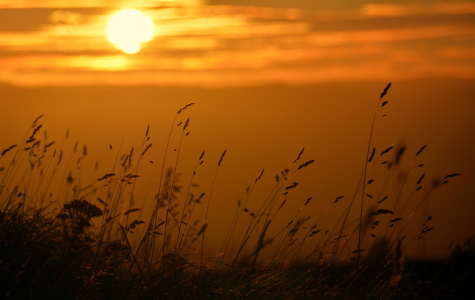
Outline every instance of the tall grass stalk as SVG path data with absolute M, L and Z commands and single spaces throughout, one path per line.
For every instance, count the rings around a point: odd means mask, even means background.
M 0 297 L 24 299 L 199 299 L 320 299 L 325 292 L 330 298 L 353 299 L 395 299 L 424 294 L 417 272 L 408 273 L 403 257 L 407 246 L 433 230 L 426 222 L 416 234 L 407 232 L 408 225 L 420 208 L 438 188 L 461 174 L 452 173 L 437 182 L 425 193 L 420 192 L 425 174 L 421 174 L 415 185 L 411 185 L 411 174 L 423 164 L 413 165 L 426 146 L 421 147 L 414 156 L 394 198 L 384 193 L 392 165 L 400 164 L 406 146 L 395 149 L 391 147 L 377 153 L 374 132 L 381 110 L 389 101 L 382 101 L 392 84 L 388 84 L 381 94 L 371 125 L 362 175 L 348 204 L 344 195 L 325 200 L 311 195 L 301 196 L 298 192 L 303 184 L 296 182 L 296 174 L 313 165 L 314 160 L 303 160 L 305 147 L 275 177 L 275 181 L 261 199 L 255 195 L 255 188 L 266 175 L 263 169 L 248 188 L 229 225 L 217 258 L 210 255 L 209 228 L 220 225 L 214 224 L 211 217 L 211 202 L 215 200 L 215 189 L 227 149 L 222 153 L 211 177 L 209 193 L 195 193 L 197 168 L 204 164 L 204 149 L 194 166 L 189 180 L 183 188 L 181 181 L 184 140 L 188 135 L 189 117 L 180 121 L 183 111 L 195 103 L 188 103 L 177 112 L 167 136 L 159 173 L 157 193 L 153 201 L 148 223 L 142 220 L 143 209 L 135 206 L 144 162 L 148 162 L 152 145 L 148 126 L 140 146 L 123 153 L 122 144 L 116 149 L 110 144 L 112 165 L 106 167 L 109 173 L 96 175 L 99 169 L 97 163 L 90 178 L 85 175 L 85 165 L 89 159 L 87 146 L 77 143 L 68 151 L 69 129 L 61 143 L 51 142 L 38 117 L 19 143 L 5 147 L 0 154 L 0 279 Z M 380 196 L 369 195 L 367 186 L 373 183 L 372 171 L 383 165 L 388 166 L 386 180 L 377 181 L 382 184 Z M 320 223 L 322 218 L 329 215 L 337 219 L 333 226 Z M 356 218 L 351 213 L 361 194 L 361 202 Z M 315 211 L 312 204 L 325 201 L 322 211 Z M 380 161 L 391 151 L 395 152 L 393 160 Z M 205 198 L 208 202 L 198 216 L 198 207 Z M 300 202 L 294 213 L 289 202 Z M 388 210 L 383 208 L 387 201 L 394 201 Z M 412 285 L 403 279 L 410 276 L 413 280 Z M 363 249 L 363 241 L 371 247 Z M 408 198 L 402 197 L 410 189 Z
M 218 161 L 216 170 L 213 179 L 211 187 L 210 194 L 208 198 L 208 202 L 205 213 L 204 223 L 200 231 L 202 235 L 201 241 L 200 262 L 201 266 L 203 266 L 203 255 L 205 242 L 205 238 L 206 230 L 208 226 L 208 215 L 212 197 L 214 188 L 218 174 L 220 167 L 224 157 L 226 154 L 227 150 L 224 150 L 220 157 L 219 161 Z

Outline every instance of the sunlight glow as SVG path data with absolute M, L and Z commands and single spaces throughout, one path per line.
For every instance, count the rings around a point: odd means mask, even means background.
M 0 82 L 21 86 L 55 86 L 83 84 L 204 86 L 209 87 L 247 86 L 274 83 L 306 83 L 348 80 L 400 80 L 425 79 L 433 77 L 475 79 L 475 27 L 472 20 L 475 15 L 475 2 L 443 1 L 439 0 L 425 3 L 395 4 L 369 3 L 353 8 L 321 10 L 316 11 L 300 8 L 261 7 L 245 5 L 189 5 L 203 0 L 145 0 L 119 1 L 114 10 L 84 10 L 80 9 L 111 0 L 85 0 L 67 8 L 58 0 L 34 1 L 30 0 L 0 1 Z M 3 10 L 8 5 L 20 8 L 16 12 Z M 143 47 L 148 53 L 135 55 L 125 54 L 141 52 Z M 47 11 L 36 8 L 51 7 Z M 115 70 L 126 71 L 117 75 Z
M 109 21 L 107 31 L 107 36 L 110 42 L 114 44 L 116 48 L 120 49 L 124 52 L 129 54 L 138 53 L 141 49 L 141 43 L 150 41 L 153 37 L 154 33 L 153 24 L 151 20 L 139 11 L 134 9 L 125 9 L 115 14 Z

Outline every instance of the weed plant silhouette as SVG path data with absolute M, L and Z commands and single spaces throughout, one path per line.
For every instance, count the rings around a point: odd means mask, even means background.
M 208 214 L 213 204 L 213 190 L 222 164 L 226 162 L 227 149 L 217 158 L 209 158 L 214 172 L 209 192 L 196 192 L 196 175 L 205 163 L 205 150 L 198 156 L 188 183 L 183 182 L 178 171 L 183 142 L 190 134 L 191 118 L 184 116 L 195 103 L 190 103 L 179 109 L 171 125 L 162 159 L 150 158 L 153 145 L 148 126 L 140 147 L 125 152 L 108 145 L 116 161 L 110 172 L 84 181 L 82 165 L 88 154 L 87 146 L 76 143 L 69 155 L 63 146 L 69 135 L 69 129 L 62 142 L 49 141 L 47 133 L 40 123 L 42 115 L 35 120 L 21 142 L 4 148 L 0 156 L 0 265 L 1 297 L 5 299 L 341 299 L 392 299 L 424 297 L 427 285 L 418 280 L 404 263 L 404 248 L 433 230 L 429 217 L 417 235 L 410 237 L 405 230 L 415 213 L 434 191 L 461 174 L 449 174 L 437 181 L 424 194 L 420 195 L 426 174 L 421 172 L 409 197 L 402 200 L 402 191 L 407 189 L 410 172 L 420 172 L 423 164 L 416 162 L 428 145 L 423 145 L 414 155 L 397 194 L 390 206 L 390 195 L 378 196 L 368 193 L 369 187 L 383 181 L 373 175 L 376 168 L 387 168 L 388 172 L 401 163 L 401 158 L 409 152 L 405 146 L 390 146 L 381 151 L 375 142 L 374 129 L 379 119 L 384 117 L 389 101 L 385 98 L 391 86 L 390 82 L 380 95 L 371 125 L 361 178 L 352 197 L 341 195 L 332 200 L 323 211 L 305 217 L 303 213 L 314 200 L 309 196 L 286 224 L 279 223 L 277 218 L 288 206 L 287 201 L 300 186 L 293 176 L 312 167 L 315 159 L 304 159 L 305 147 L 275 178 L 275 182 L 259 208 L 250 210 L 254 189 L 267 174 L 262 170 L 247 189 L 245 199 L 240 201 L 217 257 L 210 257 L 204 252 L 209 238 L 208 228 L 219 225 L 210 222 Z M 149 220 L 143 217 L 143 209 L 134 206 L 142 164 L 152 164 L 159 160 L 160 175 Z M 448 286 L 444 289 L 432 289 L 428 297 L 450 294 L 450 286 L 464 283 L 472 275 L 464 273 L 455 283 L 441 276 L 435 278 Z M 345 206 L 333 227 L 321 228 L 319 220 L 338 206 Z M 409 215 L 405 213 L 414 197 L 418 200 Z M 357 219 L 349 218 L 360 201 Z M 246 224 L 244 232 L 238 235 L 238 224 Z M 197 214 L 197 206 L 205 206 L 204 215 Z M 172 146 L 172 135 L 178 135 L 178 143 Z M 365 214 L 364 206 L 372 206 Z M 304 248 L 314 249 L 306 254 Z

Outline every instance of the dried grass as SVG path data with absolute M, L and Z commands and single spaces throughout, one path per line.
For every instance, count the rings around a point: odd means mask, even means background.
M 172 299 L 243 299 L 284 299 L 294 295 L 303 299 L 320 297 L 324 289 L 330 298 L 358 299 L 362 297 L 377 299 L 394 299 L 411 295 L 402 288 L 407 276 L 403 253 L 408 244 L 429 234 L 435 228 L 428 225 L 432 217 L 428 218 L 417 235 L 404 244 L 406 226 L 431 193 L 461 174 L 451 173 L 439 180 L 424 194 L 415 194 L 422 186 L 426 173 L 421 173 L 414 185 L 408 185 L 412 193 L 400 209 L 398 204 L 410 172 L 424 166 L 415 162 L 428 145 L 422 146 L 415 154 L 397 197 L 381 196 L 375 188 L 384 188 L 384 181 L 371 172 L 382 165 L 402 165 L 402 158 L 407 149 L 404 145 L 397 147 L 392 159 L 378 163 L 379 159 L 394 148 L 389 146 L 376 157 L 377 148 L 373 141 L 374 124 L 389 101 L 382 101 L 391 86 L 391 82 L 383 90 L 372 122 L 362 177 L 350 201 L 342 201 L 343 195 L 327 200 L 324 211 L 316 211 L 315 207 L 324 200 L 313 197 L 305 197 L 291 219 L 284 215 L 301 186 L 293 177 L 315 163 L 314 159 L 304 159 L 305 146 L 290 164 L 275 176 L 275 183 L 260 203 L 255 200 L 253 190 L 265 180 L 265 167 L 251 182 L 243 198 L 238 200 L 237 209 L 220 251 L 212 258 L 205 253 L 211 228 L 223 224 L 213 224 L 209 217 L 214 187 L 227 150 L 223 151 L 218 160 L 208 193 L 197 191 L 195 176 L 204 162 L 205 150 L 201 152 L 190 174 L 190 181 L 183 186 L 178 171 L 182 141 L 189 135 L 190 119 L 184 115 L 194 103 L 190 103 L 179 109 L 170 127 L 150 220 L 142 220 L 144 209 L 134 206 L 136 182 L 142 180 L 139 170 L 145 155 L 151 156 L 150 125 L 146 129 L 142 146 L 125 153 L 109 145 L 116 162 L 111 171 L 94 176 L 89 184 L 81 184 L 81 167 L 88 152 L 85 144 L 79 154 L 77 141 L 69 158 L 61 143 L 46 140 L 48 136 L 39 122 L 41 115 L 33 123 L 24 142 L 4 148 L 0 162 L 13 155 L 11 164 L 2 170 L 0 181 L 0 237 L 9 256 L 0 250 L 0 278 L 4 281 L 3 295 L 26 295 L 27 285 L 36 297 L 94 299 L 101 293 L 110 299 Z M 63 182 L 58 195 L 63 202 L 52 205 L 48 193 L 49 182 L 59 168 L 65 168 Z M 343 209 L 337 222 L 330 228 L 319 222 L 331 209 Z M 350 211 L 359 195 L 362 199 L 358 218 L 350 219 Z M 409 216 L 403 213 L 412 195 L 420 195 Z M 341 261 L 349 262 L 348 271 L 334 275 L 331 270 L 342 268 Z M 26 165 L 26 175 L 19 177 L 22 158 Z M 177 145 L 170 143 L 175 133 L 180 137 Z M 362 211 L 365 203 L 371 207 L 365 215 Z M 25 241 L 17 244 L 16 234 Z M 12 248 L 27 251 L 26 256 Z M 68 159 L 77 163 L 69 168 Z M 197 207 L 205 205 L 198 216 Z M 314 250 L 305 254 L 306 247 Z M 238 233 L 240 225 L 246 229 Z M 66 166 L 61 164 L 66 156 Z

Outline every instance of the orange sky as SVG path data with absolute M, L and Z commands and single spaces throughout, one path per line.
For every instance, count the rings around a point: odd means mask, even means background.
M 210 223 L 227 225 L 210 227 L 210 234 L 222 239 L 237 202 L 262 169 L 267 168 L 261 186 L 250 201 L 249 209 L 257 209 L 272 186 L 275 174 L 292 162 L 302 147 L 306 147 L 304 160 L 314 159 L 315 163 L 295 178 L 300 184 L 288 201 L 288 212 L 275 222 L 275 230 L 294 216 L 308 197 L 313 197 L 312 203 L 298 214 L 315 218 L 338 196 L 345 195 L 345 199 L 320 221 L 322 228 L 330 228 L 349 202 L 361 174 L 373 112 L 381 92 L 388 82 L 394 82 L 387 96 L 386 118 L 378 119 L 373 145 L 378 151 L 403 143 L 408 146 L 407 157 L 400 169 L 390 172 L 389 194 L 397 193 L 399 173 L 409 169 L 410 158 L 422 145 L 428 145 L 421 159 L 425 169 L 412 171 L 411 184 L 424 172 L 428 178 L 423 193 L 428 191 L 430 181 L 452 173 L 463 174 L 433 194 L 415 217 L 410 229 L 410 237 L 416 236 L 427 216 L 432 214 L 434 229 L 418 250 L 429 256 L 444 256 L 451 241 L 459 243 L 475 231 L 472 214 L 475 209 L 475 163 L 473 156 L 475 145 L 475 1 L 394 1 L 371 3 L 364 1 L 337 1 L 319 6 L 310 1 L 300 1 L 298 7 L 290 7 L 293 1 L 254 1 L 251 7 L 248 1 L 121 1 L 83 1 L 65 6 L 63 1 L 0 1 L 0 91 L 2 107 L 0 114 L 1 149 L 18 143 L 31 121 L 41 114 L 50 139 L 63 140 L 66 128 L 70 128 L 72 140 L 64 143 L 69 150 L 76 140 L 88 145 L 90 169 L 98 160 L 104 173 L 112 165 L 109 144 L 117 148 L 123 143 L 122 153 L 141 143 L 144 130 L 150 124 L 154 146 L 149 154 L 156 162 L 161 160 L 168 129 L 178 108 L 192 101 L 197 103 L 189 112 L 192 133 L 186 141 L 179 167 L 184 182 L 189 178 L 190 168 L 203 149 L 208 152 L 198 193 L 209 191 L 215 164 L 224 149 L 228 150 L 214 193 Z M 105 29 L 112 12 L 132 4 L 153 20 L 156 35 L 138 54 L 124 55 L 106 40 Z M 141 194 L 145 200 L 153 196 L 159 165 L 143 166 L 144 184 Z M 381 186 L 372 192 L 380 196 L 386 172 L 376 170 Z M 101 176 L 84 172 L 82 182 Z M 408 246 L 408 253 L 415 253 L 416 242 Z M 403 196 L 410 195 L 410 186 Z
M 0 27 L 0 82 L 19 86 L 124 85 L 195 86 L 213 87 L 244 86 L 273 83 L 296 84 L 353 80 L 408 80 L 428 78 L 475 78 L 474 34 L 475 2 L 431 1 L 422 2 L 362 3 L 357 8 L 341 5 L 340 9 L 313 10 L 301 8 L 267 7 L 228 5 L 180 5 L 179 1 L 163 1 L 170 6 L 150 7 L 151 1 L 131 1 L 132 5 L 139 7 L 154 22 L 155 38 L 137 55 L 124 55 L 104 38 L 107 22 L 119 4 L 112 8 L 105 0 L 103 7 L 91 7 L 87 2 L 67 8 L 61 6 L 62 1 L 41 2 L 42 7 L 37 9 L 37 2 L 6 2 L 0 5 L 1 22 Z M 124 0 L 122 7 L 129 7 Z

